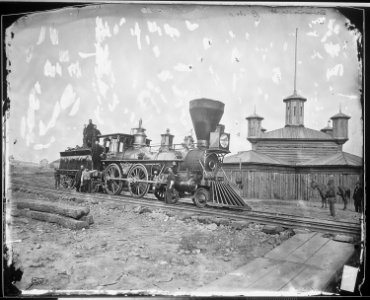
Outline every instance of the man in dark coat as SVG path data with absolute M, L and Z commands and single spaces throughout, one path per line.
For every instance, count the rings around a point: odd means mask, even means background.
M 363 209 L 363 190 L 361 185 L 360 182 L 357 182 L 355 188 L 353 196 L 354 201 L 355 211 L 358 212 L 362 213 Z
M 83 135 L 83 147 L 87 147 L 87 126 L 88 125 L 84 124 Z
M 74 186 L 76 187 L 76 191 L 79 192 L 80 192 L 81 185 L 81 181 L 82 173 L 84 169 L 84 167 L 85 166 L 81 165 L 79 170 L 77 172 L 75 176 L 75 178 L 74 182 L 75 182 Z
M 104 152 L 104 147 L 101 146 L 98 141 L 95 141 L 95 142 L 92 147 L 92 157 L 94 168 L 95 169 L 99 171 L 100 171 L 101 167 L 101 161 L 102 157 L 101 156 Z
M 91 147 L 93 144 L 94 127 L 94 124 L 92 123 L 92 119 L 89 119 L 89 123 L 86 128 L 86 133 L 87 147 Z
M 328 184 L 328 189 L 326 193 L 326 197 L 329 204 L 329 207 L 331 216 L 335 217 L 335 209 L 336 197 L 336 193 L 333 179 L 329 179 Z
M 338 186 L 338 192 L 337 194 L 342 198 L 343 202 L 344 205 L 343 210 L 346 210 L 348 202 L 350 198 L 350 189 L 347 188 L 343 186 Z
M 54 170 L 55 185 L 55 189 L 59 189 L 60 185 L 60 173 L 58 169 L 56 167 Z

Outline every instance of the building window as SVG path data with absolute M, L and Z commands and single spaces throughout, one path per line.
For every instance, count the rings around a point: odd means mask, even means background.
M 292 108 L 295 110 L 293 112 L 295 117 L 296 113 L 296 107 Z
M 303 107 L 301 105 L 300 110 L 300 115 L 302 116 Z

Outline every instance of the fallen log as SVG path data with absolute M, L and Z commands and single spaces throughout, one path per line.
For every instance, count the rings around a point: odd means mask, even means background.
M 92 215 L 87 215 L 83 216 L 78 220 L 83 221 L 84 221 L 88 223 L 90 225 L 94 223 L 94 220 Z
M 25 201 L 17 201 L 17 209 L 22 209 L 27 208 L 36 211 L 58 214 L 64 216 L 70 217 L 75 219 L 79 219 L 83 216 L 89 214 L 90 210 L 88 207 L 67 206 L 64 204 L 37 201 L 38 202 L 32 201 L 27 202 Z
M 85 228 L 89 228 L 89 226 L 88 222 L 84 221 L 76 220 L 75 219 L 59 215 L 45 212 L 42 212 L 25 209 L 21 209 L 18 211 L 20 215 L 30 218 L 42 221 L 59 224 L 60 225 L 67 228 L 74 230 L 79 230 Z

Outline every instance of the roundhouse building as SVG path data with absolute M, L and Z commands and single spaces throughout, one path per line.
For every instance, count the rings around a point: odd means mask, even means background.
M 304 126 L 304 103 L 308 100 L 295 92 L 282 101 L 286 104 L 285 117 L 285 127 L 267 132 L 262 126 L 263 118 L 255 113 L 245 119 L 248 121 L 248 135 L 247 139 L 252 145 L 252 150 L 241 152 L 224 158 L 224 168 L 228 177 L 242 188 L 243 196 L 247 198 L 274 199 L 295 199 L 302 200 L 319 199 L 318 191 L 313 191 L 310 186 L 311 181 L 315 180 L 319 183 L 327 184 L 329 176 L 334 175 L 335 184 L 349 187 L 351 191 L 351 198 L 354 189 L 355 183 L 362 178 L 363 158 L 342 151 L 343 145 L 348 139 L 348 122 L 350 117 L 340 111 L 331 118 L 332 124 L 320 130 L 311 129 Z

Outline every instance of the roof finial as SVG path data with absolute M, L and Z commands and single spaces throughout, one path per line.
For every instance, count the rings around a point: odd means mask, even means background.
M 339 113 L 341 113 L 341 103 L 339 103 Z
M 297 40 L 298 32 L 298 28 L 296 28 L 296 35 L 295 50 L 295 63 L 294 78 L 294 94 L 298 93 L 296 91 L 296 78 L 297 62 Z

